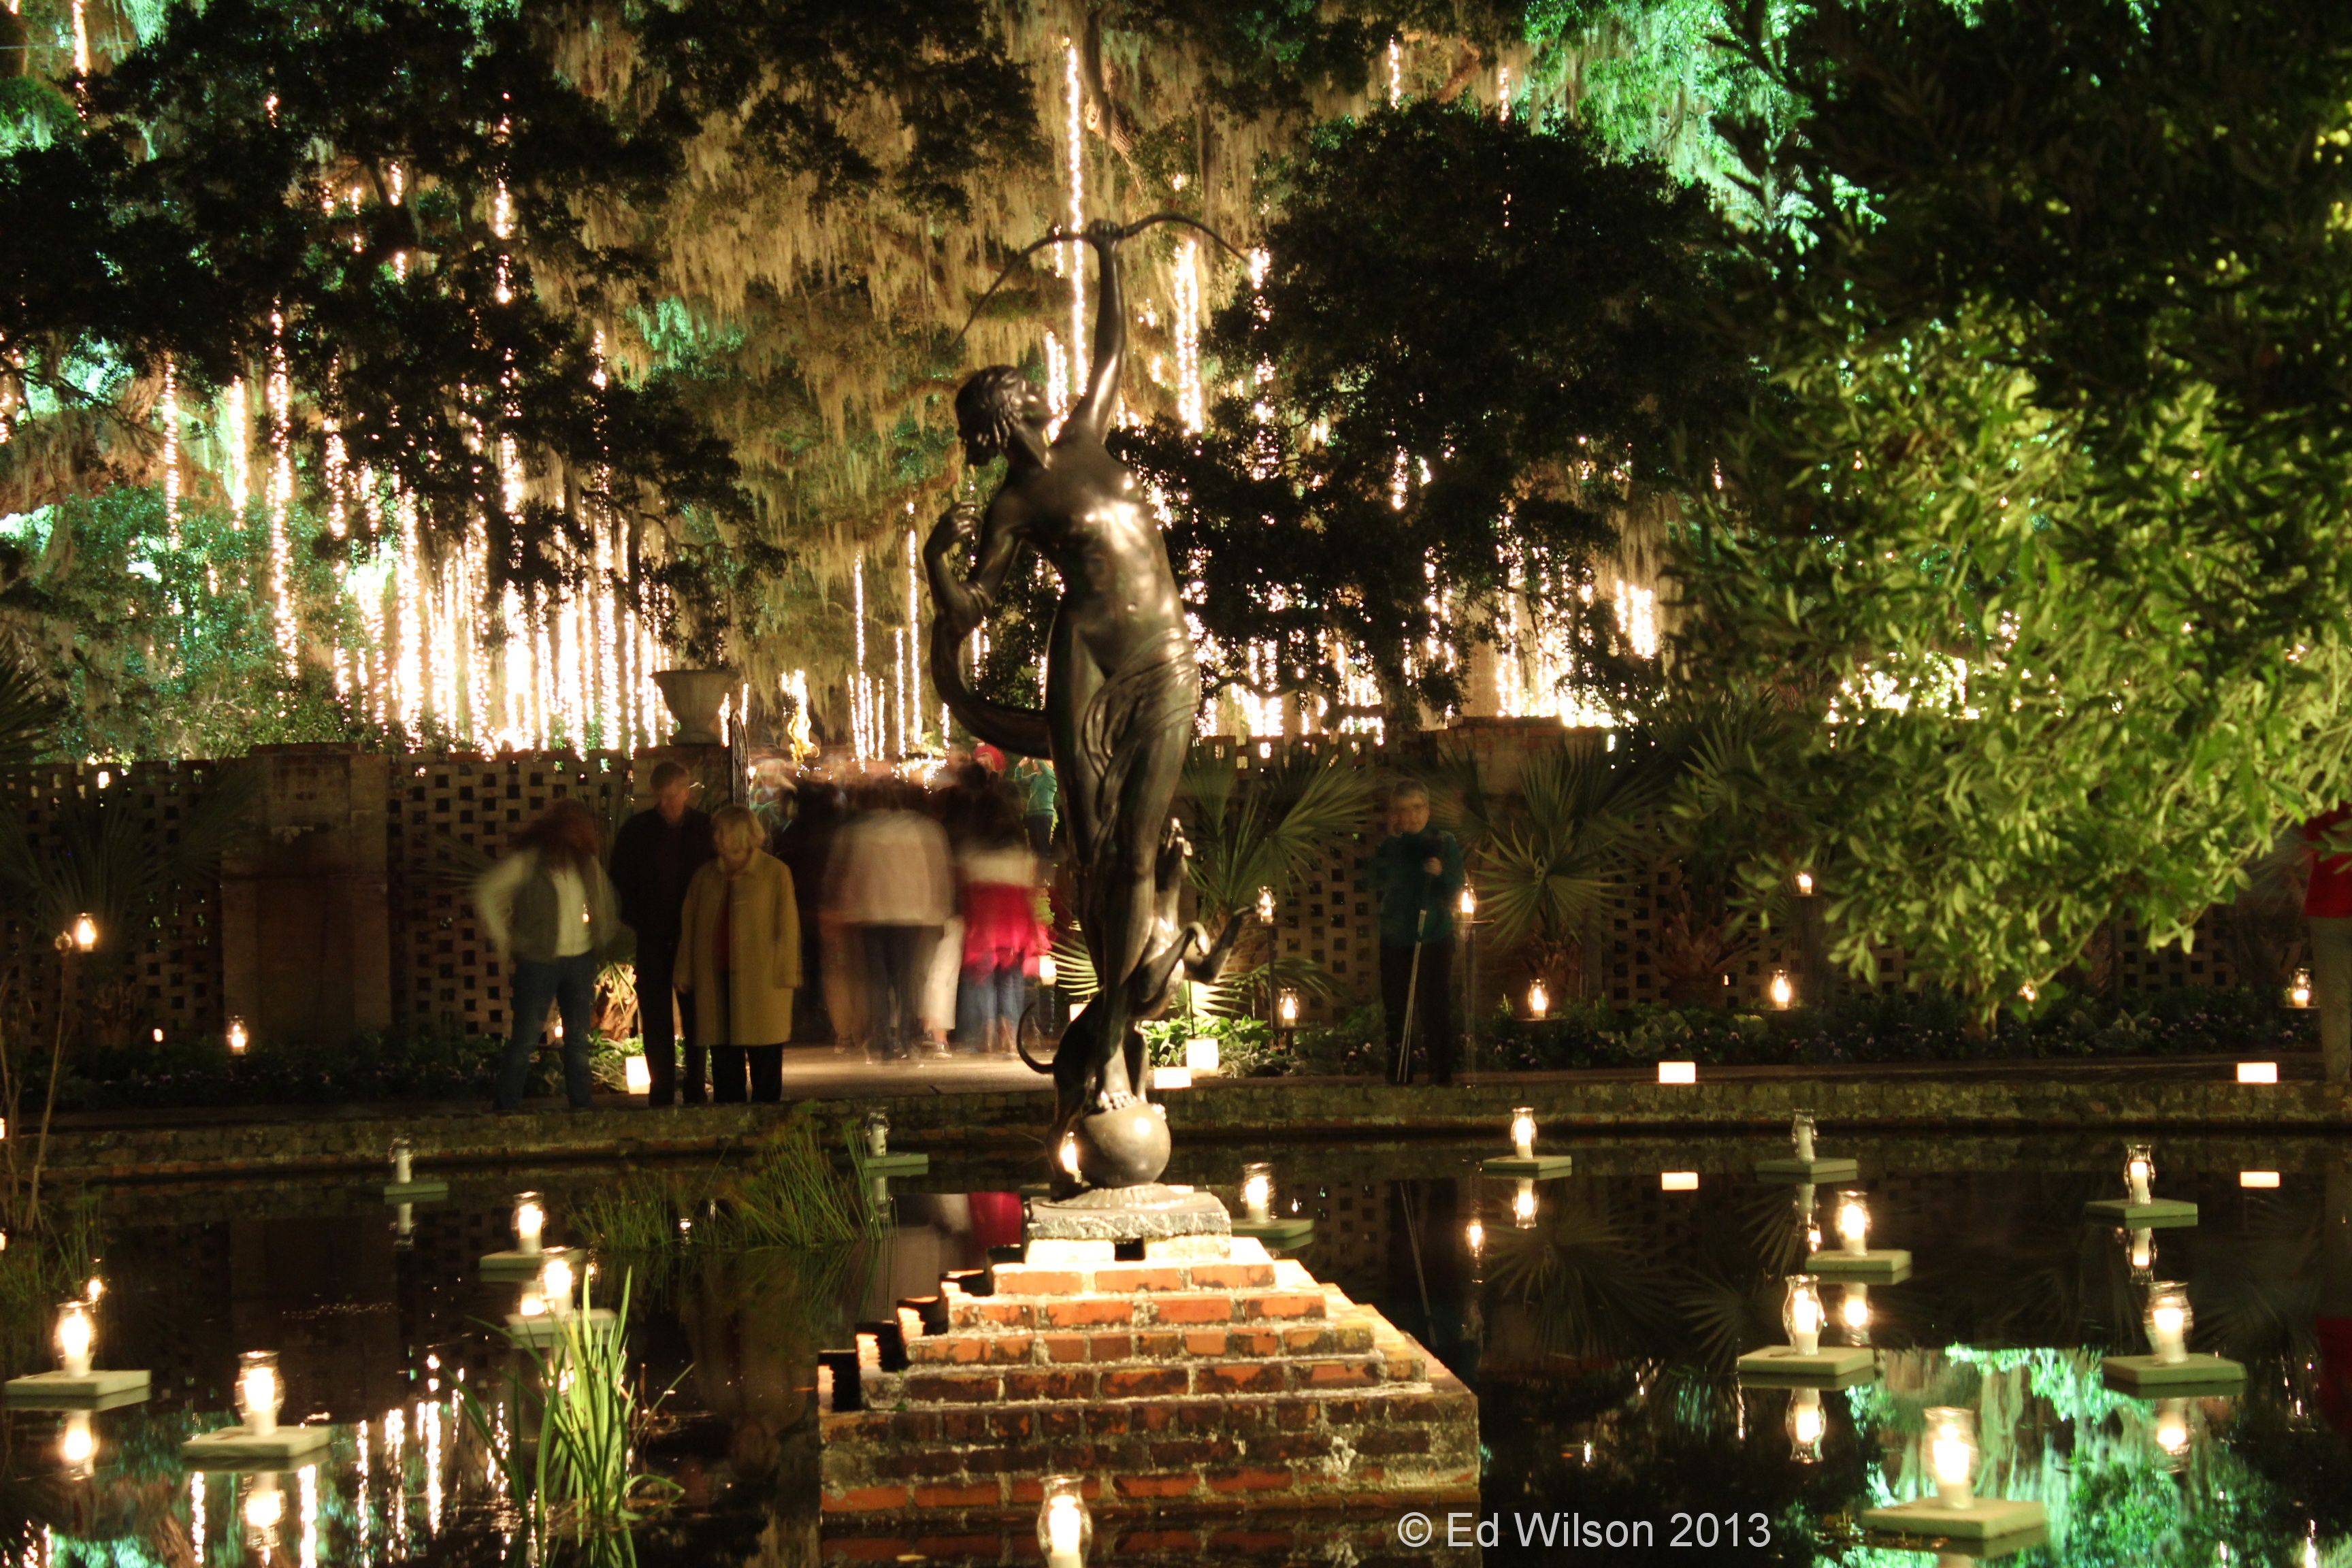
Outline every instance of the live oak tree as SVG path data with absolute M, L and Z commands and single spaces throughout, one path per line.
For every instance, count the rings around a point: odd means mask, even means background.
M 1693 468 L 1678 674 L 1693 686 L 1739 694 L 1769 718 L 1713 782 L 1780 835 L 1759 881 L 1810 866 L 1837 916 L 1838 957 L 1866 971 L 1874 942 L 1900 942 L 1912 967 L 1996 1006 L 2074 963 L 2103 924 L 2126 918 L 2156 941 L 2179 940 L 2284 828 L 2352 795 L 2352 530 L 2343 501 L 2352 489 L 2352 9 L 2274 0 L 1993 0 L 1962 10 L 1932 0 L 1830 3 L 1775 37 L 1753 8 L 1743 47 L 1797 108 L 1788 134 L 1735 125 L 1758 205 L 1783 220 L 1742 236 L 1741 339 L 1770 374 L 1718 451 Z
M 1283 173 L 1264 243 L 1271 264 L 1217 316 L 1213 345 L 1230 379 L 1199 437 L 1162 420 L 1128 443 L 1172 510 L 1171 551 L 1202 584 L 1196 613 L 1229 652 L 1211 679 L 1336 695 L 1348 665 L 1374 670 L 1390 726 L 1415 728 L 1417 709 L 1458 704 L 1471 647 L 1515 576 L 1570 607 L 1617 542 L 1621 521 L 1670 470 L 1670 430 L 1705 428 L 1736 373 L 1703 326 L 1714 287 L 1705 241 L 1714 228 L 1704 195 L 1669 182 L 1656 163 L 1612 158 L 1591 134 L 1428 100 L 1324 127 Z M 1576 624 L 1595 683 L 1633 679 L 1602 594 Z M 1247 663 L 1251 644 L 1274 645 L 1273 665 Z

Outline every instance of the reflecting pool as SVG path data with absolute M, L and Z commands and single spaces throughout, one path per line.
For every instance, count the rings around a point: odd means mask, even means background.
M 1863 1535 L 1864 1510 L 1934 1491 L 1921 1447 L 1925 1411 L 1955 1406 L 1975 1414 L 1979 1495 L 2042 1501 L 2049 1541 L 2000 1560 L 2018 1564 L 2349 1564 L 2352 1551 L 2352 1145 L 2316 1140 L 2155 1139 L 2162 1196 L 2198 1204 L 2194 1226 L 2129 1229 L 2085 1218 L 2085 1202 L 2124 1196 L 2123 1137 L 1844 1139 L 1860 1163 L 1872 1247 L 1908 1249 L 1914 1271 L 1899 1284 L 1820 1284 L 1822 1344 L 1868 1346 L 1875 1380 L 1832 1390 L 1742 1387 L 1738 1354 L 1787 1340 L 1785 1277 L 1799 1271 L 1837 1192 L 1760 1184 L 1752 1168 L 1786 1139 L 1563 1141 L 1574 1173 L 1531 1184 L 1478 1174 L 1490 1148 L 1436 1142 L 1181 1149 L 1172 1178 L 1214 1188 L 1238 1211 L 1245 1162 L 1272 1162 L 1271 1213 L 1316 1222 L 1300 1260 L 1423 1342 L 1479 1393 L 1486 1465 L 1482 1506 L 1400 1543 L 1397 1521 L 1245 1517 L 1139 1535 L 1104 1520 L 1092 1562 L 1937 1563 Z M 787 1188 L 757 1200 L 793 1212 L 747 1223 L 745 1172 L 735 1166 L 546 1167 L 454 1173 L 448 1200 L 393 1210 L 373 1178 L 120 1188 L 100 1199 L 97 1365 L 152 1372 L 150 1401 L 87 1416 L 16 1410 L 0 1418 L 0 1562 L 8 1564 L 813 1564 L 830 1561 L 1039 1562 L 1034 1533 L 947 1541 L 857 1534 L 818 1511 L 817 1354 L 1019 1237 L 1026 1162 L 939 1156 L 926 1177 L 891 1182 L 879 1221 L 843 1244 L 761 1245 L 813 1224 Z M 534 1542 L 524 1507 L 547 1417 L 502 1327 L 534 1285 L 480 1278 L 480 1258 L 515 1247 L 514 1194 L 541 1194 L 547 1246 L 596 1242 L 590 1300 L 627 1308 L 625 1388 L 646 1416 L 625 1456 L 616 1503 L 641 1516 L 627 1532 Z M 331 1422 L 332 1438 L 310 1463 L 263 1474 L 190 1470 L 179 1455 L 187 1436 L 236 1421 L 238 1355 L 277 1352 L 288 1423 Z M 2145 1352 L 2147 1291 L 2158 1280 L 2188 1285 L 2193 1347 L 2245 1363 L 2242 1394 L 2140 1400 L 2103 1385 L 2100 1353 Z M 13 1373 L 48 1369 L 47 1305 L 17 1308 Z

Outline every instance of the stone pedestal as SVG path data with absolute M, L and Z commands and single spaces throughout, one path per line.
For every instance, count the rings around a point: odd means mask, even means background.
M 1046 1475 L 1076 1474 L 1098 1514 L 1231 1515 L 1235 1510 L 1370 1509 L 1475 1501 L 1479 1476 L 1476 1398 L 1416 1342 L 1294 1261 L 1273 1259 L 1256 1240 L 1196 1234 L 1140 1242 L 1139 1258 L 1118 1261 L 1112 1241 L 1033 1240 L 1022 1260 L 946 1279 L 939 1296 L 902 1303 L 895 1333 L 861 1335 L 856 1355 L 833 1355 L 831 1405 L 823 1416 L 823 1504 L 828 1533 L 871 1536 L 1032 1518 Z

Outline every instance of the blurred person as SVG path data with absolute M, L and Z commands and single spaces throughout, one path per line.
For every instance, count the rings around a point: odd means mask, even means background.
M 922 1037 L 923 985 L 933 949 L 954 908 L 946 837 L 938 824 L 918 809 L 919 792 L 893 779 L 869 784 L 862 811 L 838 832 L 829 870 L 828 916 L 843 933 L 844 947 L 861 963 L 860 997 L 869 1053 L 887 1060 L 903 1059 Z
M 1451 1008 L 1450 982 L 1454 938 L 1453 910 L 1464 880 L 1463 847 L 1452 834 L 1430 827 L 1430 796 L 1423 783 L 1407 778 L 1391 790 L 1388 810 L 1390 835 L 1371 852 L 1366 879 L 1379 899 L 1381 994 L 1392 1082 L 1410 1083 L 1414 1071 L 1409 1044 L 1426 1050 L 1433 1083 L 1452 1084 L 1458 1046 Z
M 792 816 L 772 837 L 772 852 L 792 874 L 801 921 L 803 975 L 812 979 L 797 999 L 794 1037 L 797 1041 L 839 1044 L 844 1032 L 833 1019 L 833 985 L 813 984 L 826 974 L 823 900 L 827 858 L 844 814 L 843 794 L 829 779 L 809 773 L 796 782 Z
M 565 1091 L 572 1109 L 585 1110 L 592 1104 L 591 1049 L 596 981 L 601 963 L 628 955 L 632 933 L 620 919 L 617 894 L 602 863 L 597 816 L 583 802 L 566 796 L 514 836 L 509 852 L 476 883 L 477 903 L 496 951 L 512 961 L 512 1025 L 496 1083 L 496 1108 L 502 1112 L 519 1111 L 551 1004 L 561 1016 Z
M 691 998 L 675 989 L 676 964 L 686 892 L 696 873 L 714 858 L 710 816 L 691 805 L 695 784 L 688 768 L 666 759 L 652 771 L 653 807 L 633 815 L 614 836 L 609 870 L 618 896 L 621 919 L 636 933 L 635 982 L 651 1105 L 699 1104 L 704 1099 L 704 1049 L 694 1036 Z M 679 1013 L 685 1016 L 685 1077 L 679 1081 L 677 1039 Z
M 1033 851 L 1042 858 L 1050 858 L 1057 815 L 1057 780 L 1050 763 L 1041 759 L 1023 758 L 1013 764 L 1007 778 L 1020 793 L 1024 827 Z
M 1014 806 L 1007 799 L 977 822 L 955 853 L 963 923 L 956 1035 L 958 1046 L 966 1054 L 1012 1054 L 1020 1020 L 1027 1005 L 1029 983 L 1049 944 L 1048 933 L 1037 912 L 1040 867 Z
M 760 847 L 764 832 L 749 808 L 731 805 L 713 815 L 712 832 L 716 858 L 697 872 L 687 895 L 681 928 L 677 986 L 698 1000 L 693 1012 L 694 1043 L 708 1049 L 715 1103 L 776 1102 L 782 1099 L 782 1050 L 792 1036 L 794 994 L 803 984 L 800 921 L 791 872 Z

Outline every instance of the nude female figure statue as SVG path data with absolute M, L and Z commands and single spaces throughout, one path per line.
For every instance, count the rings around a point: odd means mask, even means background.
M 1103 445 L 1119 396 L 1127 323 L 1116 247 L 1135 230 L 1097 221 L 1082 236 L 1099 258 L 1099 307 L 1091 374 L 1083 395 L 1055 435 L 1043 394 L 1015 367 L 988 366 L 960 388 L 955 405 L 967 462 L 1008 461 L 1005 479 L 982 513 L 967 502 L 949 508 L 930 534 L 924 557 L 935 606 L 929 668 L 944 701 L 974 735 L 1013 753 L 1053 758 L 1080 889 L 1079 919 L 1100 990 L 1063 1033 L 1051 1067 L 1059 1091 L 1055 1142 L 1092 1117 L 1137 1106 L 1146 1096 L 1139 1021 L 1159 1015 L 1184 974 L 1211 979 L 1240 931 L 1237 921 L 1214 943 L 1200 925 L 1177 925 L 1187 847 L 1171 813 L 1200 698 L 1200 678 L 1180 595 L 1156 516 L 1134 477 Z M 991 610 L 1022 549 L 1038 550 L 1059 574 L 1063 593 L 1050 634 L 1044 711 L 995 704 L 969 690 L 956 655 Z M 1096 1185 L 1120 1186 L 1156 1178 L 1112 1157 L 1089 1173 Z

